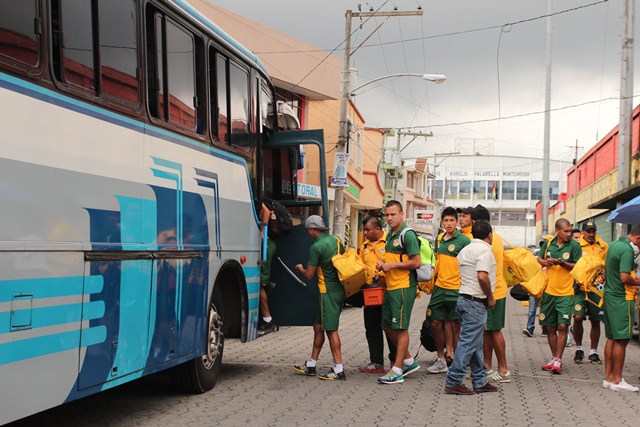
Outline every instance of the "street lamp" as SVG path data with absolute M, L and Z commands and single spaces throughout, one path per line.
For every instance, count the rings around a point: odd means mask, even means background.
M 439 84 L 446 80 L 446 76 L 439 74 L 399 73 L 382 76 L 351 89 L 349 87 L 349 55 L 345 53 L 345 60 L 343 66 L 342 89 L 341 93 L 340 116 L 338 142 L 336 148 L 336 153 L 345 153 L 348 139 L 347 112 L 347 107 L 350 97 L 358 90 L 370 84 L 384 79 L 400 77 L 420 77 L 428 81 Z M 344 241 L 344 187 L 336 187 L 335 196 L 333 226 L 333 234 Z M 347 34 L 350 34 L 350 19 L 347 19 Z M 346 42 L 346 52 L 350 49 L 349 44 L 349 39 Z
M 445 75 L 439 74 L 430 74 L 408 73 L 397 73 L 379 77 L 369 81 L 350 90 L 350 96 L 355 96 L 355 92 L 356 92 L 364 87 L 381 80 L 390 78 L 401 77 L 420 77 L 426 80 L 437 84 L 441 84 L 445 82 L 447 78 Z

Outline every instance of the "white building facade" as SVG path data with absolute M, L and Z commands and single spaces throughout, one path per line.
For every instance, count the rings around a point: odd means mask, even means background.
M 491 222 L 495 229 L 509 243 L 516 246 L 525 246 L 537 243 L 535 233 L 535 205 L 542 198 L 543 160 L 538 158 L 507 156 L 477 155 L 455 155 L 444 158 L 435 156 L 433 164 L 438 166 L 435 169 L 435 185 L 430 185 L 429 190 L 432 198 L 440 202 L 443 206 L 464 207 L 480 204 L 486 207 L 491 214 Z M 572 166 L 570 162 L 551 160 L 549 176 L 551 204 L 566 190 L 566 172 Z

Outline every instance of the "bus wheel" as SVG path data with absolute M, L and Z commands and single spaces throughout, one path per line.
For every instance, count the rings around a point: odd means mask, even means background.
M 184 363 L 174 368 L 172 374 L 173 381 L 174 385 L 178 391 L 188 393 L 204 393 L 214 388 L 219 374 L 224 349 L 223 316 L 222 312 L 217 307 L 222 308 L 222 305 L 214 293 L 214 300 L 209 308 L 208 325 L 205 352 L 203 356 Z

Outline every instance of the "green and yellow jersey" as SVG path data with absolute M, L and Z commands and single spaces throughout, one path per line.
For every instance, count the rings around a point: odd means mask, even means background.
M 576 263 L 582 255 L 582 249 L 576 240 L 571 239 L 559 248 L 556 235 L 552 240 L 545 240 L 541 247 L 539 256 L 544 259 L 552 258 L 561 259 L 569 263 Z M 548 284 L 545 293 L 554 296 L 569 296 L 574 295 L 574 279 L 571 275 L 569 270 L 562 266 L 557 265 L 547 267 L 546 272 L 548 279 Z
M 496 285 L 493 294 L 495 300 L 499 300 L 503 298 L 506 298 L 508 289 L 507 283 L 505 279 L 503 270 L 504 266 L 504 248 L 503 241 L 500 235 L 493 230 L 492 251 L 496 261 Z
M 636 266 L 634 262 L 634 252 L 627 237 L 621 237 L 610 245 L 607 252 L 606 261 L 606 284 L 604 288 L 604 296 L 605 300 L 610 297 L 621 299 L 623 298 L 628 301 L 633 300 L 635 293 L 635 286 L 625 285 L 620 278 L 620 274 L 623 272 L 631 274 L 635 270 Z
M 403 229 L 407 228 L 407 224 L 403 224 L 397 232 L 391 234 L 387 239 L 385 251 L 385 262 L 402 262 L 407 261 L 409 257 L 416 255 L 420 255 L 420 247 L 419 242 L 415 233 L 409 232 L 405 233 L 403 240 L 404 248 L 400 241 L 400 235 Z M 408 288 L 412 286 L 417 287 L 417 276 L 415 270 L 393 269 L 385 273 L 385 277 L 387 290 L 391 290 Z
M 470 244 L 470 239 L 457 229 L 454 235 L 446 241 L 444 233 L 438 239 L 436 251 L 437 257 L 436 266 L 438 274 L 435 285 L 444 289 L 459 290 L 461 282 L 461 278 L 457 256 L 461 249 Z
M 315 239 L 310 249 L 308 265 L 317 267 L 319 292 L 323 294 L 332 291 L 341 289 L 342 286 L 338 278 L 337 272 L 332 263 L 331 258 L 338 254 L 338 244 L 340 247 L 340 253 L 344 253 L 345 247 L 338 240 L 337 238 L 327 233 L 324 233 Z

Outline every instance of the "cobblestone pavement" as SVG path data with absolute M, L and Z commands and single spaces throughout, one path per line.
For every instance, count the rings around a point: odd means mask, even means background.
M 429 375 L 425 369 L 435 356 L 423 349 L 418 358 L 423 368 L 398 385 L 377 385 L 377 374 L 362 374 L 356 368 L 368 359 L 361 309 L 349 308 L 342 313 L 341 326 L 343 358 L 348 378 L 345 382 L 327 382 L 295 375 L 290 367 L 307 359 L 310 353 L 312 334 L 311 327 L 288 327 L 250 343 L 227 341 L 221 376 L 215 389 L 203 395 L 180 395 L 171 391 L 166 374 L 159 374 L 22 420 L 14 425 L 52 425 L 81 426 L 90 425 L 145 426 L 212 425 L 235 426 L 247 424 L 253 426 L 282 425 L 323 426 L 327 425 L 380 426 L 419 425 L 479 425 L 502 426 L 596 425 L 637 426 L 640 407 L 640 394 L 608 391 L 601 387 L 605 365 L 573 364 L 574 347 L 565 349 L 565 371 L 558 377 L 542 371 L 540 367 L 550 356 L 546 339 L 538 335 L 529 339 L 520 332 L 526 321 L 527 309 L 509 297 L 505 333 L 509 363 L 514 379 L 510 384 L 500 384 L 499 392 L 469 396 L 453 396 L 443 394 L 444 375 Z M 628 348 L 624 375 L 628 382 L 638 385 L 640 370 L 640 345 L 634 340 Z M 411 324 L 411 350 L 416 353 L 419 329 L 429 299 L 424 297 L 416 301 Z M 327 342 L 319 360 L 320 373 L 332 365 Z M 599 354 L 603 355 L 604 339 L 600 339 Z M 589 328 L 585 322 L 585 338 Z

